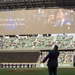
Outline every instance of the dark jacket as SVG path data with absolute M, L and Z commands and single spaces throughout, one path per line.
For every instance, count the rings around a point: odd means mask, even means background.
M 48 59 L 47 66 L 52 67 L 57 67 L 58 65 L 58 61 L 59 51 L 57 50 L 53 50 L 49 51 L 49 54 L 44 58 L 43 63 Z

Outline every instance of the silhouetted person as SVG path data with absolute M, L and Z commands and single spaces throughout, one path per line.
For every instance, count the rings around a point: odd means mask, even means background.
M 58 50 L 58 46 L 56 44 L 53 49 L 54 50 L 50 50 L 48 54 L 44 59 L 42 62 L 42 63 L 46 62 L 47 58 L 48 60 L 47 65 L 48 67 L 49 75 L 57 75 L 57 71 L 58 63 L 58 58 L 59 54 L 60 54 Z
M 75 55 L 74 53 L 73 60 L 73 65 L 75 68 Z

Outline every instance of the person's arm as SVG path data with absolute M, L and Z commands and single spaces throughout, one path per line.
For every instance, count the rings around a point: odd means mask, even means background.
M 46 62 L 46 61 L 49 57 L 49 53 L 43 60 L 42 63 Z
M 59 58 L 60 53 L 59 51 L 58 56 Z

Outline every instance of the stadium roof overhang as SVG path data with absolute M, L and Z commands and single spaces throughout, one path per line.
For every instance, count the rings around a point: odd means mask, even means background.
M 56 7 L 60 7 L 64 8 L 73 7 L 75 6 L 75 0 L 0 0 L 0 10 L 10 10 L 19 9 L 23 9 L 23 8 L 28 10 L 29 9 L 43 8 L 47 9 L 46 8 Z

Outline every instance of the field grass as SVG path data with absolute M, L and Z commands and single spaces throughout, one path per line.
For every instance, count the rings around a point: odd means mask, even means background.
M 48 71 L 47 68 L 39 68 L 35 69 L 35 68 L 28 69 L 24 68 L 26 69 L 0 69 L 0 75 L 48 75 Z M 75 75 L 75 68 L 58 68 L 58 75 Z

